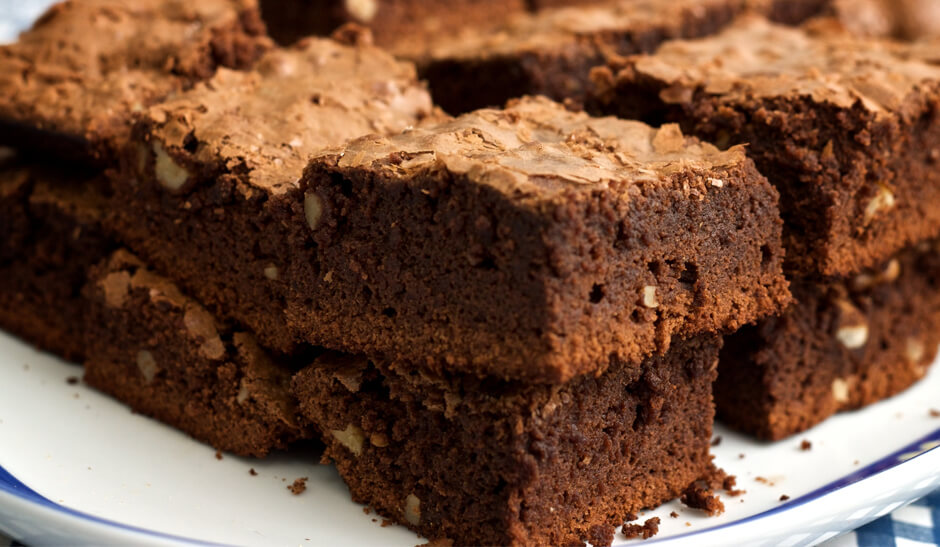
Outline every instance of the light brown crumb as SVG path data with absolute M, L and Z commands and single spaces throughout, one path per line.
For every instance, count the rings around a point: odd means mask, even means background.
M 930 417 L 936 418 L 940 418 L 940 410 L 934 409 L 933 408 L 928 411 Z
M 394 523 L 392 520 L 388 519 L 382 519 L 381 524 L 382 527 L 388 527 L 393 525 Z
M 673 518 L 678 518 L 679 516 L 680 515 L 676 512 L 674 511 L 670 513 L 670 517 Z
M 222 460 L 223 458 L 222 452 L 217 450 L 215 453 L 215 458 L 218 460 Z
M 800 446 L 800 450 L 803 451 L 807 451 L 811 450 L 812 446 L 812 443 L 808 440 L 805 439 L 801 441 Z
M 371 508 L 367 506 L 364 506 L 362 509 L 364 514 L 366 515 L 370 515 L 371 513 Z
M 659 531 L 660 519 L 656 516 L 645 521 L 643 525 L 635 524 L 625 524 L 622 529 L 622 535 L 627 539 L 633 539 L 637 538 L 648 539 L 656 535 Z
M 303 477 L 297 479 L 290 485 L 286 488 L 291 491 L 291 493 L 295 495 L 299 495 L 306 490 L 306 483 L 309 477 Z
M 771 485 L 769 480 L 764 477 L 760 476 L 756 476 L 754 480 L 759 483 L 764 484 Z
M 685 526 L 690 527 L 691 527 L 691 523 L 687 521 L 686 523 L 685 521 Z
M 784 494 L 780 496 L 779 501 L 783 502 L 789 500 L 790 498 L 790 496 Z
M 745 459 L 745 455 L 744 453 L 740 453 L 738 456 L 739 459 Z
M 258 475 L 257 471 L 253 468 L 250 468 L 249 470 L 249 474 L 252 476 L 256 476 Z
M 66 383 L 69 385 L 77 385 L 80 381 L 81 380 L 77 377 L 75 376 L 71 376 L 66 379 Z
M 853 465 L 857 466 L 860 463 L 859 460 L 855 460 L 853 463 Z

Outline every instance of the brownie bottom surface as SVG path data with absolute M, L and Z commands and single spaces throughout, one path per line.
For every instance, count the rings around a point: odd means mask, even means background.
M 764 439 L 777 440 L 813 427 L 837 412 L 860 408 L 900 393 L 925 375 L 940 343 L 940 260 L 937 255 L 940 243 L 934 241 L 906 250 L 882 266 L 836 282 L 819 284 L 806 281 L 795 282 L 791 287 L 797 302 L 783 315 L 743 329 L 727 338 L 721 357 L 715 396 L 719 418 L 732 427 Z
M 376 511 L 432 539 L 447 538 L 461 545 L 556 545 L 611 542 L 613 531 L 630 514 L 677 497 L 708 469 L 713 407 L 711 391 L 720 344 L 718 337 L 704 337 L 677 343 L 667 356 L 650 358 L 640 366 L 617 365 L 600 377 L 583 377 L 555 387 L 513 384 L 477 378 L 446 379 L 400 373 L 362 359 L 327 354 L 295 376 L 293 384 L 304 416 L 323 433 L 327 458 L 335 462 L 355 501 L 372 506 Z

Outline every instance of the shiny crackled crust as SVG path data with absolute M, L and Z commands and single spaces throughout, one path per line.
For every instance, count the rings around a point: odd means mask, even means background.
M 148 270 L 136 257 L 121 249 L 92 269 L 86 290 L 90 310 L 86 338 L 85 382 L 129 405 L 133 410 L 159 419 L 219 449 L 246 456 L 261 457 L 309 434 L 298 422 L 296 404 L 289 392 L 291 369 L 271 359 L 252 335 L 221 324 L 197 302 L 182 294 L 174 284 Z
M 632 57 L 594 71 L 595 97 L 592 109 L 624 116 L 679 122 L 687 131 L 723 146 L 747 142 L 749 154 L 780 192 L 789 271 L 801 275 L 844 275 L 881 262 L 907 245 L 935 234 L 940 226 L 940 172 L 936 168 L 940 143 L 940 69 L 899 54 L 899 44 L 856 39 L 827 25 L 800 30 L 776 26 L 757 18 L 745 18 L 715 37 L 696 41 L 677 41 L 664 45 L 656 54 Z
M 558 382 L 582 373 L 602 370 L 613 356 L 635 363 L 652 352 L 667 350 L 671 336 L 732 328 L 779 309 L 789 297 L 780 270 L 775 194 L 738 148 L 724 152 L 684 137 L 674 125 L 655 130 L 641 124 L 575 114 L 546 99 L 524 99 L 502 111 L 486 110 L 389 138 L 365 137 L 352 142 L 339 153 L 315 158 L 303 180 L 307 216 L 317 248 L 318 276 L 295 280 L 303 306 L 288 305 L 288 320 L 312 333 L 311 341 L 338 348 L 375 352 L 435 369 Z
M 238 68 L 249 66 L 261 52 L 271 47 L 256 7 L 252 0 L 215 0 L 188 2 L 181 0 L 72 0 L 53 5 L 17 42 L 0 47 L 0 131 L 8 145 L 46 149 L 87 162 L 106 165 L 113 161 L 116 148 L 124 145 L 130 131 L 130 116 L 168 95 L 211 76 L 219 66 Z
M 840 280 L 825 283 L 800 280 L 793 283 L 795 304 L 781 316 L 765 320 L 727 337 L 715 390 L 719 415 L 728 425 L 765 439 L 780 439 L 816 425 L 836 412 L 859 408 L 897 394 L 922 378 L 935 357 L 940 339 L 940 258 L 940 243 L 933 241 L 918 244 L 879 266 Z

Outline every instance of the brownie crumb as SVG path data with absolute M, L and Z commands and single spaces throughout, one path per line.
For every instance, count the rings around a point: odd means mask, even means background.
M 624 518 L 624 522 L 627 523 L 635 521 L 639 518 L 636 514 L 632 513 L 628 513 Z
M 258 475 L 257 471 L 253 468 L 250 468 L 249 470 L 249 474 L 252 476 L 256 476 Z
M 687 521 L 686 523 L 685 521 L 685 526 L 690 527 L 691 527 L 691 523 Z
M 743 459 L 745 458 L 745 454 L 744 453 L 740 453 L 738 456 L 739 459 Z
M 222 452 L 217 450 L 215 453 L 215 458 L 218 460 L 222 460 L 223 458 Z
M 588 533 L 587 542 L 594 546 L 601 547 L 608 547 L 612 544 L 614 537 L 615 529 L 613 526 L 606 524 L 597 525 L 591 526 Z
M 755 481 L 762 484 L 772 485 L 769 480 L 762 476 L 757 476 L 756 478 L 755 476 Z
M 709 516 L 716 516 L 720 514 L 724 511 L 724 505 L 717 495 L 714 494 L 706 485 L 702 483 L 698 481 L 687 488 L 680 498 L 681 502 L 690 508 L 702 510 Z
M 803 451 L 807 451 L 811 450 L 812 446 L 812 443 L 808 440 L 805 439 L 801 441 L 800 446 L 800 450 Z
M 371 513 L 371 508 L 367 506 L 364 506 L 362 509 L 364 514 L 366 515 L 370 515 Z
M 780 496 L 779 501 L 784 502 L 782 501 L 786 501 L 790 499 L 790 496 L 784 494 Z
M 291 493 L 295 495 L 299 495 L 306 490 L 306 483 L 309 477 L 303 477 L 297 479 L 290 485 L 286 488 L 291 491 Z
M 678 518 L 679 516 L 680 515 L 676 512 L 674 511 L 670 513 L 670 517 L 673 518 Z
M 736 489 L 736 476 L 730 475 L 725 471 L 711 463 L 705 475 L 702 479 L 707 485 L 710 490 L 723 490 L 732 497 L 736 497 L 746 492 L 745 491 Z
M 637 538 L 648 539 L 656 535 L 659 531 L 660 519 L 656 516 L 645 521 L 643 525 L 635 524 L 625 524 L 622 529 L 623 536 L 627 539 L 633 539 Z
M 712 440 L 711 445 L 712 447 L 716 447 L 720 445 L 722 441 L 722 437 L 721 436 L 717 436 Z
M 382 519 L 381 523 L 381 527 L 388 527 L 394 525 L 393 521 L 389 519 Z
M 66 383 L 69 385 L 77 385 L 80 381 L 78 377 L 74 376 L 71 376 L 66 379 Z
M 933 408 L 929 410 L 929 415 L 934 418 L 940 418 L 940 410 L 934 409 Z

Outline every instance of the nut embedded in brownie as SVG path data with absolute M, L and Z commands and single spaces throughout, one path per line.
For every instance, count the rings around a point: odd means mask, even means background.
M 649 120 L 679 122 L 686 131 L 724 147 L 747 142 L 749 155 L 780 192 L 788 272 L 800 275 L 845 276 L 880 263 L 907 246 L 940 232 L 940 173 L 931 152 L 940 146 L 940 68 L 907 59 L 900 44 L 855 38 L 838 32 L 817 33 L 778 26 L 750 16 L 710 39 L 668 42 L 653 55 L 633 56 L 594 70 L 592 77 L 596 86 L 592 109 L 629 117 L 642 116 Z

